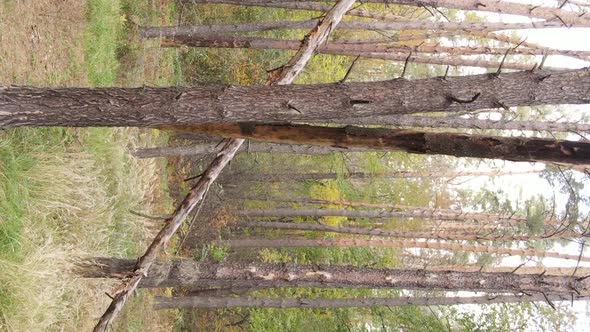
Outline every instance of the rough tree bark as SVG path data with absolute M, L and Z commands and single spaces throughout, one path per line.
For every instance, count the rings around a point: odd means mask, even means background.
M 429 271 L 417 269 L 382 269 L 350 266 L 294 265 L 278 263 L 211 263 L 198 262 L 189 259 L 179 259 L 155 262 L 150 273 L 141 283 L 141 287 L 191 287 L 210 282 L 228 286 L 244 284 L 251 285 L 253 280 L 258 286 L 273 287 L 296 287 L 329 286 L 346 288 L 351 287 L 425 289 L 442 289 L 450 291 L 474 291 L 528 293 L 565 294 L 587 294 L 590 290 L 590 278 L 583 279 L 576 276 L 551 276 L 540 273 L 531 275 L 508 273 L 459 272 L 447 271 Z M 81 276 L 92 278 L 118 278 L 127 274 L 134 267 L 135 261 L 110 258 L 99 258 L 83 263 L 77 267 L 76 273 Z
M 297 240 L 286 239 L 272 240 L 258 239 L 222 240 L 216 241 L 216 244 L 229 246 L 233 248 L 273 248 L 296 247 L 385 247 L 408 248 L 418 248 L 457 251 L 484 252 L 485 253 L 502 254 L 514 256 L 524 256 L 547 257 L 582 261 L 586 262 L 590 262 L 590 257 L 552 252 L 542 250 L 530 249 L 518 249 L 478 245 L 471 245 L 459 243 L 432 242 L 428 242 L 405 240 L 373 239 L 367 240 L 343 238 L 319 240 Z
M 449 112 L 466 111 L 490 108 L 555 104 L 581 104 L 590 103 L 590 69 L 555 71 L 530 71 L 506 73 L 414 80 L 397 79 L 383 82 L 250 87 L 236 86 L 148 88 L 70 88 L 58 89 L 23 87 L 7 87 L 0 89 L 0 128 L 31 126 L 152 126 L 210 122 L 263 121 L 303 121 L 358 117 L 425 112 Z
M 201 201 L 211 185 L 216 179 L 244 142 L 240 137 L 228 141 L 189 192 L 170 218 L 166 220 L 166 225 L 157 235 L 144 254 L 138 260 L 133 270 L 123 282 L 113 299 L 111 303 L 94 328 L 94 332 L 104 332 L 121 310 L 128 298 L 147 274 L 157 255 L 195 207 Z M 326 41 L 333 27 L 337 26 L 345 12 L 354 4 L 355 0 L 339 0 L 325 15 L 311 32 L 307 34 L 300 48 L 286 66 L 269 79 L 267 83 L 282 85 L 291 83 L 312 56 L 317 46 Z M 70 106 L 75 105 L 79 105 L 80 101 L 75 99 L 67 99 L 66 104 Z M 11 100 L 4 95 L 5 91 L 0 90 L 0 100 Z M 23 112 L 23 106 L 16 101 L 17 109 Z M 3 113 L 4 103 L 0 101 L 0 114 Z M 55 109 L 56 105 L 49 102 L 48 108 Z M 104 114 L 99 102 L 97 110 Z M 178 101 L 182 96 L 177 94 L 174 98 Z M 0 128 L 4 127 L 0 119 Z M 82 117 L 91 116 L 85 113 Z M 105 96 L 112 96 L 107 92 Z M 127 106 L 119 104 L 117 107 Z M 174 113 L 167 116 L 176 116 Z M 109 99 L 109 104 L 114 100 Z M 9 103 L 15 103 L 12 99 Z M 111 112 L 107 111 L 107 115 Z
M 235 308 L 239 307 L 246 308 L 339 308 L 362 307 L 395 306 L 406 306 L 413 305 L 417 306 L 475 304 L 512 303 L 548 301 L 587 301 L 590 296 L 577 296 L 573 297 L 566 295 L 545 295 L 541 294 L 529 295 L 523 295 L 518 296 L 502 295 L 447 297 L 406 297 L 384 298 L 342 298 L 338 299 L 328 298 L 276 298 L 248 297 L 209 297 L 195 296 L 173 297 L 155 297 L 155 310 L 169 309 L 214 308 Z
M 378 52 L 370 51 L 370 49 L 386 49 L 382 47 L 378 47 L 370 45 L 341 43 L 329 43 L 318 48 L 318 52 L 324 54 L 355 56 L 377 59 L 399 61 L 409 61 L 419 63 L 459 66 L 466 66 L 498 69 L 499 68 L 521 70 L 531 70 L 535 65 L 521 62 L 464 58 L 457 54 L 456 48 L 454 54 L 418 54 L 411 49 L 399 48 L 395 49 L 390 47 L 385 51 Z M 161 42 L 161 47 L 180 47 L 184 46 L 195 47 L 222 48 L 280 49 L 285 50 L 296 50 L 299 44 L 297 40 L 287 40 L 253 37 L 210 35 L 194 35 L 192 36 L 179 36 L 164 38 Z M 551 67 L 555 70 L 561 68 Z M 468 49 L 464 51 L 471 53 Z
M 163 127 L 189 132 L 193 131 L 213 134 L 224 137 L 241 137 L 266 142 L 359 148 L 380 149 L 386 151 L 402 151 L 418 154 L 438 154 L 459 157 L 486 158 L 530 162 L 554 162 L 583 165 L 590 163 L 590 143 L 583 141 L 561 141 L 552 139 L 474 135 L 437 132 L 426 132 L 398 129 L 385 129 L 365 128 L 349 126 L 338 128 L 301 125 L 283 125 L 247 123 L 239 124 L 206 124 L 202 125 Z

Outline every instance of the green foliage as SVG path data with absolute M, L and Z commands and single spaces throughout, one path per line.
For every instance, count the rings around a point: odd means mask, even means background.
M 202 261 L 211 260 L 217 262 L 224 262 L 229 254 L 230 247 L 226 246 L 222 246 L 213 244 L 208 244 L 199 249 L 195 249 L 193 254 L 193 258 L 197 261 Z
M 417 332 L 449 331 L 448 327 L 434 313 L 430 312 L 426 308 L 413 306 L 407 306 L 403 307 L 375 308 L 371 310 L 372 316 L 372 325 L 379 331 L 395 331 L 399 330 Z
M 459 307 L 451 307 L 443 308 L 442 312 L 453 325 L 453 331 L 464 332 L 478 331 L 487 332 L 499 332 L 528 331 L 532 329 L 536 331 L 563 331 L 568 330 L 573 327 L 573 317 L 562 309 L 558 304 L 557 310 L 550 309 L 546 304 L 518 303 L 512 304 L 499 304 L 481 305 L 477 307 L 477 310 L 468 306 Z
M 515 212 L 513 205 L 515 203 L 510 200 L 502 189 L 497 189 L 496 191 L 492 191 L 486 188 L 482 188 L 477 191 L 463 191 L 466 196 L 466 204 L 478 210 L 493 213 L 493 212 L 500 213 L 511 214 Z
M 223 261 L 227 258 L 229 249 L 229 247 L 225 246 L 221 246 L 209 245 L 209 254 L 212 260 L 219 262 Z
M 533 234 L 539 234 L 543 232 L 546 226 L 545 221 L 548 209 L 545 198 L 542 196 L 539 196 L 532 198 L 525 201 L 526 216 L 527 216 L 526 222 L 526 226 L 529 232 Z
M 341 320 L 329 310 L 293 309 L 255 309 L 250 311 L 249 329 L 253 331 L 283 332 L 306 331 L 346 331 L 343 329 L 335 329 L 342 325 Z

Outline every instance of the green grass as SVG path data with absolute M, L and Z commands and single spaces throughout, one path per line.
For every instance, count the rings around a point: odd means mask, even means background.
M 62 140 L 67 140 L 65 132 L 60 129 L 43 129 L 38 131 L 26 131 L 20 130 L 8 131 L 0 135 L 0 261 L 9 264 L 17 264 L 22 262 L 24 258 L 23 246 L 27 245 L 26 240 L 22 235 L 25 225 L 25 218 L 27 217 L 28 203 L 35 194 L 35 182 L 25 175 L 35 169 L 36 163 L 35 159 L 31 152 L 39 149 L 42 144 L 57 150 L 61 150 Z M 6 311 L 16 300 L 4 281 L 0 278 L 0 311 Z
M 35 196 L 36 182 L 26 175 L 34 170 L 36 165 L 35 152 L 59 152 L 63 151 L 63 147 L 70 139 L 69 134 L 61 128 L 54 129 L 42 129 L 34 131 L 20 130 L 5 131 L 0 137 L 0 175 L 2 179 L 0 186 L 0 258 L 16 262 L 22 260 L 21 248 L 23 244 L 21 238 L 23 226 L 23 219 L 27 213 L 28 201 Z
M 85 45 L 85 61 L 88 78 L 92 85 L 99 86 L 110 86 L 116 81 L 119 64 L 117 57 L 117 51 L 124 23 L 126 19 L 120 12 L 121 3 L 117 0 L 88 0 L 88 14 L 84 45 Z

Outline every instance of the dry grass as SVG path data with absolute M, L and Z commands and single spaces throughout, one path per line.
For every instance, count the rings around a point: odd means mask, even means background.
M 85 21 L 86 5 L 84 1 L 70 0 L 37 0 L 33 1 L 8 1 L 0 5 L 0 41 L 3 45 L 0 49 L 0 81 L 4 84 L 24 84 L 58 86 L 83 86 L 88 84 L 84 73 L 83 37 Z
M 129 159 L 123 168 L 116 169 L 96 155 L 96 147 L 88 149 L 84 146 L 70 147 L 69 151 L 51 154 L 42 152 L 34 155 L 36 164 L 23 175 L 27 183 L 33 184 L 29 189 L 22 235 L 19 239 L 23 261 L 0 260 L 3 288 L 11 291 L 12 306 L 3 312 L 4 326 L 10 331 L 37 331 L 59 330 L 73 331 L 90 329 L 109 300 L 103 293 L 112 289 L 112 281 L 98 281 L 78 278 L 68 272 L 77 259 L 90 256 L 123 256 L 132 257 L 145 247 L 152 234 L 145 220 L 129 213 L 129 209 L 142 210 L 151 213 L 157 213 L 168 208 L 154 198 L 159 195 L 159 167 L 155 161 Z M 119 162 L 126 157 L 128 147 L 137 145 L 141 134 L 138 130 L 118 129 L 114 133 L 107 155 Z M 82 137 L 88 144 L 93 138 Z
M 163 144 L 166 139 L 153 130 L 103 129 L 54 130 L 22 129 L 0 132 L 0 272 L 0 331 L 71 331 L 90 330 L 110 300 L 104 293 L 111 291 L 115 281 L 80 279 L 69 272 L 77 260 L 93 256 L 135 257 L 143 251 L 154 233 L 153 222 L 129 213 L 133 210 L 154 214 L 170 213 L 171 204 L 165 191 L 165 163 L 153 160 L 136 160 L 129 156 L 128 150 L 140 146 Z M 125 21 L 120 0 L 35 0 L 0 2 L 0 85 L 25 84 L 43 86 L 69 86 L 112 85 L 117 78 L 122 85 L 165 84 L 173 71 L 172 54 L 159 55 L 154 48 L 133 45 L 124 65 L 131 71 L 118 72 L 118 50 Z M 115 327 L 118 331 L 169 330 L 175 313 L 153 313 L 150 303 L 151 293 L 142 291 L 131 303 Z M 139 16 L 140 21 L 167 5 L 167 1 L 157 1 L 158 5 L 137 3 L 146 12 Z M 102 45 L 97 48 L 89 47 L 93 43 Z

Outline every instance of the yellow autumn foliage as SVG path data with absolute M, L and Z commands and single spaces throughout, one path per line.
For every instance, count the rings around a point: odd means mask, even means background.
M 334 181 L 329 181 L 321 183 L 312 185 L 310 189 L 310 195 L 312 199 L 319 199 L 331 201 L 341 201 L 342 199 L 341 193 L 336 182 Z M 348 219 L 345 217 L 335 216 L 327 216 L 320 219 L 323 224 L 333 226 L 337 226 Z M 323 206 L 323 208 L 330 209 L 341 209 L 346 207 L 336 204 L 328 204 Z

